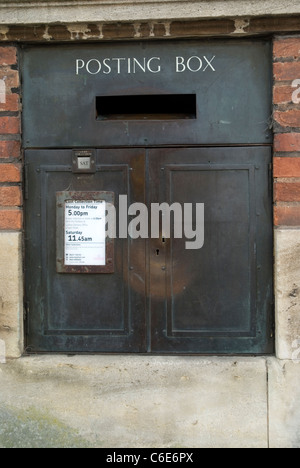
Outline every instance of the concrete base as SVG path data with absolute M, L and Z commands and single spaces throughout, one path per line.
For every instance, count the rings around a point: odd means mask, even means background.
M 115 448 L 165 447 L 176 448 L 185 447 L 266 448 L 268 444 L 268 425 L 267 361 L 263 358 L 215 358 L 181 357 L 113 356 L 81 356 L 71 357 L 49 356 L 23 358 L 0 366 L 0 447 L 70 447 L 79 446 Z
M 275 358 L 225 358 L 130 356 L 77 356 L 71 357 L 51 356 L 39 356 L 10 361 L 0 367 L 0 448 L 94 447 L 117 448 L 268 448 L 300 448 L 300 365 L 291 361 L 280 361 Z

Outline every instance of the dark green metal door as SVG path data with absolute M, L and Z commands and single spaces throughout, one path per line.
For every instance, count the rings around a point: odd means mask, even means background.
M 70 352 L 143 352 L 145 348 L 145 295 L 131 287 L 131 277 L 132 269 L 135 265 L 135 254 L 145 255 L 144 241 L 136 240 L 134 245 L 130 238 L 114 239 L 112 267 L 108 272 L 98 273 L 79 271 L 61 273 L 57 267 L 58 247 L 64 235 L 64 226 L 57 225 L 57 194 L 66 193 L 78 193 L 81 200 L 84 194 L 89 194 L 87 199 L 93 200 L 95 192 L 99 194 L 113 193 L 116 207 L 118 210 L 119 195 L 127 195 L 129 203 L 144 202 L 144 150 L 135 149 L 127 150 L 113 150 L 98 151 L 95 173 L 73 173 L 72 166 L 73 150 L 35 150 L 26 152 L 27 194 L 26 225 L 26 299 L 28 311 L 27 329 L 28 333 L 27 342 L 28 350 L 35 351 Z M 145 270 L 136 268 L 135 273 L 145 285 Z M 136 174 L 143 175 L 137 178 Z
M 189 353 L 269 353 L 273 351 L 272 328 L 272 212 L 270 176 L 271 149 L 267 147 L 224 148 L 161 149 L 149 151 L 150 177 L 151 182 L 149 195 L 151 202 L 191 204 L 202 202 L 205 206 L 204 225 L 204 246 L 200 249 L 186 250 L 186 237 L 176 239 L 173 234 L 170 240 L 151 240 L 150 282 L 151 318 L 152 331 L 151 338 L 151 351 L 156 352 Z
M 27 344 L 30 351 L 75 352 L 142 352 L 165 353 L 272 353 L 272 240 L 271 197 L 269 182 L 270 149 L 266 147 L 225 148 L 113 149 L 96 151 L 94 173 L 74 173 L 72 166 L 73 150 L 26 150 L 27 194 L 26 229 L 26 298 L 28 312 Z M 82 270 L 61 272 L 57 267 L 57 252 L 65 227 L 58 222 L 57 193 L 77 193 L 80 200 L 86 192 L 88 199 L 93 197 L 93 193 L 102 194 L 112 193 L 117 211 L 117 230 L 120 234 L 120 196 L 127 196 L 126 210 L 134 203 L 142 203 L 148 208 L 150 228 L 151 205 L 155 203 L 182 204 L 204 204 L 204 244 L 201 249 L 186 250 L 186 237 L 176 238 L 172 227 L 169 239 L 161 229 L 159 238 L 133 239 L 129 236 L 117 237 L 114 241 L 111 270 L 96 273 Z

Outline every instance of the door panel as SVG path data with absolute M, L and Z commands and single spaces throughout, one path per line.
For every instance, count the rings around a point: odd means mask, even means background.
M 271 160 L 271 149 L 266 147 L 203 148 L 113 149 L 96 151 L 96 172 L 89 174 L 72 173 L 72 150 L 26 150 L 26 271 L 27 341 L 28 350 L 35 352 L 127 352 L 226 354 L 268 353 L 273 352 L 272 327 L 272 238 L 271 191 L 269 185 L 269 164 Z M 204 203 L 204 246 L 200 249 L 186 250 L 187 237 L 175 238 L 173 230 L 169 239 L 160 227 L 160 237 L 156 239 L 134 239 L 117 237 L 114 241 L 114 260 L 113 273 L 57 273 L 57 244 L 63 230 L 57 223 L 57 192 L 113 192 L 117 211 L 117 234 L 119 234 L 119 195 L 128 195 L 127 209 L 133 203 L 139 202 L 147 205 L 150 215 L 152 203 L 185 204 Z
M 26 214 L 26 227 L 27 303 L 29 309 L 28 332 L 28 346 L 32 351 L 95 352 L 140 352 L 145 351 L 145 293 L 140 287 L 139 292 L 131 286 L 131 268 L 134 263 L 134 254 L 137 248 L 145 256 L 145 241 L 137 239 L 135 247 L 130 239 L 114 239 L 114 274 L 61 274 L 56 272 L 56 237 L 63 236 L 63 232 L 56 232 L 56 192 L 70 191 L 77 192 L 108 191 L 114 193 L 117 211 L 119 195 L 128 195 L 128 203 L 144 202 L 144 173 L 144 150 L 105 150 L 97 152 L 97 171 L 93 174 L 73 174 L 72 169 L 72 151 L 37 151 L 26 151 L 28 198 Z M 137 271 L 143 285 L 145 285 L 145 270 Z
M 150 41 L 106 43 L 28 45 L 23 48 L 22 58 L 23 122 L 24 144 L 29 148 L 110 147 L 115 145 L 130 147 L 139 146 L 253 144 L 272 143 L 272 133 L 269 125 L 272 112 L 272 43 L 268 40 L 255 38 L 223 39 Z M 192 105 L 187 105 L 192 97 Z
M 203 248 L 196 250 L 185 250 L 186 238 L 176 240 L 173 236 L 163 244 L 160 239 L 151 241 L 151 285 L 152 339 L 151 348 L 153 352 L 210 353 L 263 353 L 272 351 L 271 329 L 270 324 L 272 309 L 272 252 L 271 201 L 268 180 L 268 172 L 271 155 L 270 148 L 197 148 L 191 149 L 167 149 L 149 151 L 150 179 L 157 182 L 151 184 L 151 201 L 159 203 L 205 203 L 205 220 L 204 225 L 205 239 Z

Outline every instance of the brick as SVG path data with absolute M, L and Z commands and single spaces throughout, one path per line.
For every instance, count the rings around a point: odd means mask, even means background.
M 275 152 L 300 152 L 300 133 L 288 133 L 286 134 L 276 134 L 274 138 L 274 148 Z
M 22 228 L 22 213 L 20 210 L 16 209 L 13 209 L 9 210 L 0 210 L 0 230 L 21 230 Z
M 0 187 L 0 206 L 21 206 L 22 202 L 22 199 L 20 187 Z
M 0 141 L 0 159 L 11 158 L 18 158 L 20 157 L 21 147 L 20 142 L 16 141 Z
M 274 114 L 274 119 L 276 123 L 283 127 L 288 127 L 295 128 L 299 127 L 300 129 L 300 110 L 296 109 L 292 109 L 294 110 L 282 111 L 275 111 Z
M 292 81 L 296 79 L 300 78 L 300 62 L 287 62 L 283 63 L 274 63 L 273 66 L 274 76 L 275 80 L 280 81 Z
M 300 202 L 300 181 L 296 181 L 298 182 L 278 182 L 274 184 L 274 191 L 275 201 L 278 202 Z
M 7 94 L 6 96 L 5 103 L 1 103 L 0 101 L 0 112 L 3 111 L 8 111 L 12 112 L 19 111 L 20 107 L 19 106 L 19 95 L 17 94 Z
M 0 134 L 18 134 L 20 131 L 20 119 L 17 117 L 0 117 Z
M 15 47 L 0 47 L 0 65 L 13 65 L 17 63 L 17 56 L 16 52 L 17 52 Z
M 10 93 L 12 88 L 17 88 L 21 85 L 20 84 L 19 74 L 17 70 L 12 70 L 8 68 L 1 69 L 0 67 L 0 79 L 1 79 L 5 81 L 6 89 L 7 93 Z
M 21 180 L 21 172 L 20 167 L 19 165 L 9 164 L 0 164 L 0 182 L 20 182 Z
M 274 209 L 274 222 L 275 226 L 300 226 L 300 205 L 296 206 L 291 206 L 287 205 L 285 206 L 275 206 Z
M 284 38 L 286 39 L 281 39 L 274 42 L 274 57 L 279 58 L 291 58 L 291 57 L 295 59 L 300 58 L 300 38 Z
M 275 157 L 273 161 L 273 173 L 275 178 L 281 178 L 300 177 L 300 158 L 285 157 L 281 158 L 279 157 Z
M 296 89 L 291 87 L 293 86 L 275 86 L 273 92 L 273 100 L 274 104 L 285 104 L 292 103 L 292 95 L 295 90 Z

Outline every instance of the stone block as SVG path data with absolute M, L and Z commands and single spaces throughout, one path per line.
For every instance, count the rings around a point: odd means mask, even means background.
M 300 359 L 298 361 L 282 361 L 272 358 L 268 360 L 269 378 L 269 426 L 270 448 L 300 448 L 300 407 L 299 403 L 300 399 Z M 299 342 L 298 356 L 300 357 L 300 344 Z
M 0 344 L 0 358 L 3 362 L 4 358 L 11 357 L 15 358 L 20 356 L 23 350 L 23 302 L 22 279 L 22 240 L 21 233 L 0 233 Z M 5 357 L 3 355 L 5 350 Z
M 29 425 L 31 414 L 48 415 L 48 419 L 67 427 L 69 433 L 74 432 L 91 446 L 111 448 L 165 448 L 210 448 L 225 447 L 266 448 L 268 444 L 267 437 L 267 371 L 265 358 L 179 357 L 132 356 L 38 356 L 12 361 L 0 367 L 0 406 L 15 415 L 28 414 L 27 421 Z M 12 442 L 20 445 L 20 435 L 16 427 Z M 31 434 L 32 442 L 36 443 L 40 435 Z M 42 445 L 50 442 L 46 439 L 38 441 Z
M 267 16 L 272 16 L 270 23 L 274 24 L 277 15 L 285 15 L 284 22 L 289 23 L 288 15 L 296 15 L 300 12 L 299 4 L 296 0 L 285 2 L 278 0 L 264 0 L 247 2 L 240 0 L 228 0 L 224 1 L 214 0 L 162 0 L 150 0 L 146 2 L 142 0 L 96 0 L 80 2 L 66 2 L 59 0 L 50 2 L 43 0 L 38 1 L 28 0 L 1 0 L 1 14 L 0 23 L 11 25 L 63 23 L 114 21 L 136 21 L 151 19 L 159 20 L 168 18 L 172 19 L 193 18 L 197 19 L 239 17 L 245 18 L 259 16 L 264 17 L 254 24 L 254 32 L 261 27 L 262 22 L 264 28 L 269 24 Z M 297 22 L 296 17 L 292 30 L 296 30 Z M 36 26 L 38 36 L 40 32 Z
M 295 349 L 295 343 L 300 337 L 300 266 L 299 262 L 300 254 L 300 228 L 296 229 L 279 229 L 275 231 L 275 287 L 276 309 L 276 355 L 281 359 L 291 359 Z

